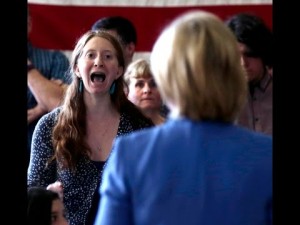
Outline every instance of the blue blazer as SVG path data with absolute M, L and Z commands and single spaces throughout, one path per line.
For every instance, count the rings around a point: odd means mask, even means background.
M 201 225 L 252 225 L 271 224 L 272 212 L 272 137 L 245 129 L 232 124 L 212 122 L 197 122 L 183 118 L 178 119 L 170 119 L 163 125 L 130 134 L 116 139 L 111 156 L 103 175 L 103 182 L 100 188 L 101 199 L 95 225 L 123 224 L 150 225 Z

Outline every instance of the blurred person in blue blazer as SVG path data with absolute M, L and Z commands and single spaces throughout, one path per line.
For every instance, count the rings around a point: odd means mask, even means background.
M 217 225 L 247 225 L 272 224 L 272 137 L 240 126 L 234 123 L 246 101 L 247 89 L 247 80 L 246 75 L 240 63 L 240 55 L 237 41 L 233 34 L 220 18 L 208 12 L 200 11 L 188 11 L 172 21 L 163 31 L 158 38 L 151 53 L 151 68 L 162 97 L 170 109 L 169 118 L 162 126 L 158 126 L 115 139 L 112 154 L 104 171 L 103 182 L 100 189 L 101 199 L 96 219 L 95 225 L 151 225 L 155 224 L 174 225 Z

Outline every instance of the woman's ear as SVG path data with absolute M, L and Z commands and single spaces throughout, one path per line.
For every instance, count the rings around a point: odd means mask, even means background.
M 81 78 L 80 72 L 78 67 L 76 64 L 75 67 L 74 73 L 75 73 L 77 77 Z

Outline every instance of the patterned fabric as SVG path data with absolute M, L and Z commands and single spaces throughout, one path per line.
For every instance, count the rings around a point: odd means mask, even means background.
M 63 183 L 64 191 L 64 202 L 68 215 L 70 225 L 86 225 L 86 217 L 92 205 L 92 200 L 97 205 L 98 203 L 98 199 L 94 200 L 93 199 L 95 193 L 101 180 L 102 170 L 103 168 L 96 166 L 93 161 L 86 157 L 82 157 L 77 165 L 75 173 L 67 169 L 61 170 L 58 167 L 56 163 L 54 163 L 45 168 L 46 163 L 49 158 L 53 156 L 52 135 L 52 131 L 61 108 L 58 108 L 43 116 L 38 123 L 33 135 L 33 143 L 30 162 L 28 170 L 28 186 L 46 186 L 58 180 Z M 153 126 L 146 121 L 140 120 L 139 127 L 134 126 L 132 120 L 134 119 L 128 113 L 124 112 L 121 114 L 117 137 L 131 132 L 151 126 Z M 106 163 L 102 164 L 104 168 Z

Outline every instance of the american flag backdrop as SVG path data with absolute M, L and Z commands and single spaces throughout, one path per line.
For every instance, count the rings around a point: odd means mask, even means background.
M 135 57 L 148 57 L 154 43 L 159 34 L 166 24 L 180 14 L 188 10 L 195 9 L 203 9 L 214 13 L 224 20 L 235 13 L 242 12 L 250 12 L 262 17 L 272 30 L 272 0 L 28 0 L 28 5 L 32 17 L 33 25 L 33 29 L 30 35 L 30 39 L 34 45 L 44 48 L 62 50 L 69 56 L 79 36 L 91 28 L 92 24 L 97 20 L 102 17 L 119 15 L 130 19 L 134 24 L 137 30 L 138 39 Z

